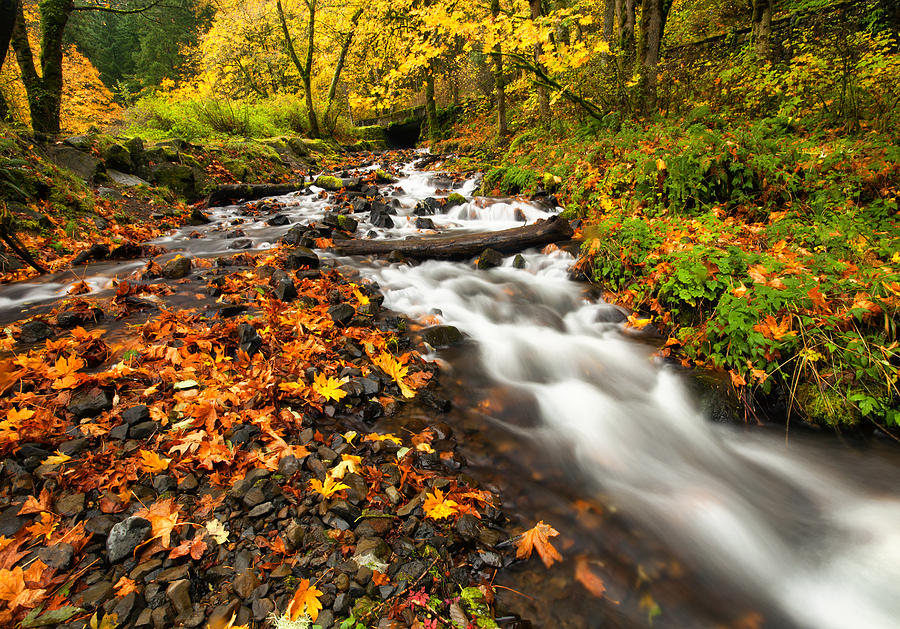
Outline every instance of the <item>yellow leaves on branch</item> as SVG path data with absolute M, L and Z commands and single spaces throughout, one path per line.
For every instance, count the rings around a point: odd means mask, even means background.
M 313 622 L 317 619 L 319 611 L 323 608 L 319 598 L 324 592 L 318 590 L 314 585 L 310 585 L 309 579 L 302 579 L 297 590 L 289 603 L 286 614 L 293 622 L 303 615 L 307 615 Z
M 533 550 L 537 551 L 544 564 L 547 568 L 551 567 L 556 561 L 561 561 L 562 557 L 559 553 L 552 545 L 549 538 L 560 535 L 553 527 L 540 520 L 533 528 L 526 531 L 522 534 L 516 545 L 517 551 L 515 556 L 519 559 L 529 559 Z
M 423 506 L 426 516 L 436 520 L 450 517 L 458 513 L 458 503 L 444 496 L 443 492 L 439 489 L 435 489 L 434 493 L 427 493 Z

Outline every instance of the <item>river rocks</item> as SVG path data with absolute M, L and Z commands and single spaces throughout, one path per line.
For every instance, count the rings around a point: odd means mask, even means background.
M 358 222 L 354 219 L 348 216 L 342 214 L 337 217 L 338 224 L 338 228 L 344 231 L 352 234 L 357 230 L 358 226 Z
M 92 260 L 102 260 L 110 255 L 110 250 L 109 246 L 103 243 L 96 243 L 88 249 L 81 252 L 73 259 L 72 264 L 74 266 L 80 265 Z
M 53 336 L 53 330 L 48 324 L 40 320 L 34 320 L 21 325 L 18 340 L 20 343 L 31 344 L 43 341 Z
M 445 211 L 462 204 L 466 203 L 466 200 L 464 196 L 458 193 L 452 193 L 446 198 L 444 206 Z
M 94 387 L 89 389 L 76 392 L 72 397 L 66 409 L 78 418 L 94 417 L 103 411 L 110 409 L 112 406 L 112 395 L 106 390 Z
M 288 278 L 284 278 L 279 281 L 274 290 L 275 297 L 284 302 L 290 302 L 297 298 L 298 294 L 296 287 L 293 281 Z
M 58 145 L 48 148 L 48 155 L 52 161 L 61 167 L 69 170 L 89 183 L 92 183 L 97 176 L 105 170 L 104 166 L 101 160 L 87 153 L 70 146 Z
M 341 303 L 331 307 L 328 310 L 328 314 L 334 322 L 341 326 L 347 326 L 356 314 L 356 310 L 350 305 L 345 303 Z
M 518 269 L 523 269 L 527 267 L 527 263 L 524 257 L 520 254 L 516 254 L 513 260 L 512 267 Z
M 162 276 L 167 279 L 180 279 L 185 277 L 191 273 L 192 263 L 190 258 L 180 256 L 166 262 L 162 267 Z
M 320 264 L 317 254 L 307 247 L 298 246 L 289 250 L 286 261 L 288 268 L 295 269 L 301 269 L 305 268 L 312 269 L 318 269 Z
M 393 220 L 387 213 L 377 212 L 373 209 L 370 214 L 370 222 L 376 227 L 387 229 L 392 229 L 395 225 Z
M 137 546 L 150 537 L 152 527 L 150 522 L 143 518 L 132 516 L 112 527 L 106 542 L 107 557 L 110 563 L 116 563 L 131 554 Z
M 463 338 L 462 334 L 456 327 L 448 325 L 439 325 L 427 328 L 422 331 L 423 340 L 436 349 L 448 347 L 457 343 L 461 342 Z
M 435 226 L 432 219 L 420 216 L 416 218 L 415 225 L 417 229 L 421 229 L 434 230 Z
M 166 597 L 171 603 L 174 610 L 179 616 L 187 614 L 191 611 L 193 606 L 190 595 L 190 581 L 186 579 L 181 579 L 170 583 L 166 589 Z
M 290 222 L 287 216 L 283 214 L 276 214 L 267 220 L 266 223 L 271 226 L 281 226 L 286 225 Z
M 164 162 L 153 167 L 150 171 L 150 181 L 157 185 L 166 187 L 176 194 L 192 199 L 196 197 L 196 177 L 193 169 L 188 166 Z
M 74 559 L 74 549 L 71 544 L 63 543 L 57 543 L 52 546 L 41 549 L 38 553 L 38 558 L 48 566 L 61 571 L 67 570 L 73 565 Z
M 253 245 L 253 241 L 248 238 L 238 238 L 233 240 L 229 245 L 229 249 L 235 250 L 250 249 Z
M 197 226 L 205 225 L 210 223 L 211 221 L 208 216 L 198 209 L 196 208 L 192 211 L 187 223 L 188 225 Z
M 103 150 L 102 155 L 108 169 L 110 168 L 127 173 L 132 172 L 134 167 L 131 154 L 125 146 L 117 143 L 113 143 Z
M 501 266 L 503 262 L 503 255 L 494 249 L 488 248 L 481 253 L 476 262 L 476 267 L 480 270 L 485 270 Z

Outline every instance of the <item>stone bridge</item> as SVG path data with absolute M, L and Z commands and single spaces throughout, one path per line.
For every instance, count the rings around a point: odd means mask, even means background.
M 357 125 L 361 127 L 372 126 L 382 127 L 385 139 L 390 148 L 407 148 L 414 147 L 418 141 L 426 118 L 425 105 L 415 107 L 409 108 L 356 121 Z

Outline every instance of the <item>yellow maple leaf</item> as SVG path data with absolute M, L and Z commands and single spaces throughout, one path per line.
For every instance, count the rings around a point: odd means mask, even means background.
M 66 462 L 72 459 L 71 457 L 62 453 L 58 449 L 55 455 L 48 456 L 47 458 L 42 461 L 42 464 L 47 465 L 58 465 Z
M 548 568 L 556 561 L 561 561 L 562 557 L 549 541 L 549 537 L 554 537 L 560 534 L 551 526 L 539 521 L 535 526 L 522 534 L 516 545 L 517 548 L 516 557 L 520 559 L 526 559 L 531 556 L 532 550 L 536 550 L 547 568 Z
M 634 315 L 629 315 L 627 319 L 627 327 L 634 328 L 640 330 L 644 328 L 651 323 L 651 318 L 640 318 Z
M 342 461 L 331 470 L 329 472 L 328 476 L 337 479 L 342 479 L 346 473 L 353 473 L 357 472 L 362 461 L 362 457 L 358 456 L 343 454 L 342 457 Z
M 398 360 L 388 353 L 383 352 L 372 358 L 373 363 L 393 379 L 400 389 L 403 396 L 407 398 L 411 398 L 415 396 L 415 392 L 405 383 L 403 379 L 408 373 L 408 367 L 404 365 Z
M 399 445 L 402 445 L 402 440 L 394 435 L 390 433 L 383 435 L 379 435 L 375 433 L 369 433 L 362 441 L 391 441 Z
M 146 472 L 153 474 L 166 470 L 169 466 L 171 459 L 161 457 L 156 453 L 151 451 L 141 450 L 139 453 L 142 459 L 141 469 Z
M 174 498 L 168 498 L 170 499 L 160 500 L 151 505 L 149 509 L 143 509 L 134 514 L 137 516 L 145 518 L 152 524 L 152 534 L 154 538 L 159 538 L 164 548 L 170 548 L 171 533 L 177 524 L 179 516 L 178 506 L 174 503 Z
M 288 606 L 286 614 L 293 621 L 297 620 L 301 615 L 305 615 L 315 622 L 319 612 L 322 608 L 322 605 L 318 598 L 324 593 L 318 590 L 314 585 L 310 585 L 309 579 L 302 579 L 299 584 L 298 588 L 291 600 Z
M 436 520 L 450 517 L 458 513 L 458 503 L 445 497 L 443 493 L 440 489 L 435 489 L 434 493 L 427 493 L 423 506 L 426 516 Z
M 319 479 L 311 479 L 309 483 L 309 487 L 326 498 L 330 498 L 338 492 L 345 489 L 349 489 L 349 486 L 343 483 L 338 481 L 330 475 L 327 475 L 324 484 Z
M 313 388 L 316 392 L 327 400 L 340 401 L 348 393 L 339 387 L 349 381 L 349 377 L 339 379 L 328 377 L 321 373 L 316 376 L 313 384 Z

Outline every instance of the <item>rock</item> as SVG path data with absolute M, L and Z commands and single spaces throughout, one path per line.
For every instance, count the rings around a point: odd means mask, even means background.
M 356 310 L 350 305 L 346 303 L 342 303 L 331 307 L 328 310 L 328 314 L 337 325 L 346 326 L 353 318 L 356 314 Z
M 79 253 L 72 261 L 72 265 L 75 266 L 83 264 L 90 260 L 101 260 L 109 256 L 110 250 L 106 244 L 98 243 L 93 245 L 88 249 Z
M 374 226 L 386 229 L 390 229 L 396 227 L 393 220 L 387 213 L 377 213 L 373 210 L 370 214 L 370 221 Z
M 106 410 L 112 408 L 112 397 L 108 391 L 95 387 L 90 389 L 78 391 L 74 393 L 66 409 L 80 419 L 90 417 L 94 417 Z
M 58 543 L 48 547 L 43 548 L 38 551 L 38 557 L 48 566 L 57 570 L 62 571 L 68 570 L 72 566 L 74 559 L 74 549 L 70 544 L 64 543 Z
M 514 220 L 521 222 L 523 222 L 527 221 L 527 218 L 524 212 L 521 208 L 517 208 L 514 213 Z
M 109 257 L 113 259 L 133 259 L 141 257 L 145 254 L 144 248 L 140 245 L 131 241 L 127 241 L 116 247 L 110 252 Z
M 265 502 L 254 507 L 247 515 L 247 517 L 253 519 L 262 518 L 268 515 L 274 511 L 274 505 L 270 502 Z
M 234 240 L 229 244 L 229 248 L 236 250 L 244 249 L 248 249 L 252 248 L 253 244 L 252 240 L 248 238 L 239 238 Z
M 476 267 L 480 270 L 484 270 L 500 266 L 503 261 L 503 255 L 494 249 L 488 248 L 483 251 L 477 260 Z
M 353 557 L 358 566 L 363 566 L 384 572 L 384 566 L 390 559 L 392 552 L 390 548 L 384 540 L 378 537 L 363 537 L 358 540 Z
M 350 487 L 347 491 L 348 501 L 358 504 L 364 501 L 368 492 L 368 487 L 364 479 L 359 474 L 353 473 L 347 473 L 342 481 Z
M 240 342 L 239 348 L 251 356 L 257 352 L 262 348 L 264 341 L 253 326 L 247 323 L 243 323 L 238 326 L 239 343 Z
M 192 212 L 187 222 L 188 225 L 194 226 L 198 226 L 205 225 L 211 223 L 211 219 L 199 209 L 195 208 Z
M 83 591 L 73 596 L 71 600 L 74 605 L 86 609 L 94 609 L 110 598 L 113 593 L 113 584 L 108 581 L 100 581 Z
M 11 537 L 21 529 L 24 525 L 28 523 L 28 519 L 24 517 L 20 517 L 18 513 L 22 505 L 15 505 L 0 513 L 0 535 L 7 537 Z
M 340 229 L 349 233 L 353 233 L 357 230 L 358 226 L 358 221 L 348 216 L 344 215 L 338 215 L 337 220 L 338 225 L 336 226 Z
M 85 493 L 74 493 L 72 494 L 65 494 L 55 501 L 55 506 L 56 512 L 60 515 L 67 517 L 78 515 L 84 510 L 86 497 Z
M 39 320 L 34 320 L 23 324 L 20 328 L 20 333 L 18 339 L 19 343 L 25 343 L 29 344 L 43 341 L 53 336 L 53 329 L 46 323 Z
M 423 340 L 436 349 L 448 347 L 463 341 L 463 335 L 456 327 L 448 325 L 438 325 L 426 328 L 422 332 Z
M 307 247 L 298 246 L 291 249 L 288 253 L 286 261 L 288 268 L 293 269 L 300 269 L 304 268 L 315 269 L 319 268 L 320 262 L 317 254 Z
M 89 154 L 70 146 L 53 146 L 48 149 L 48 155 L 52 161 L 62 168 L 69 170 L 89 183 L 92 183 L 97 176 L 105 170 L 103 163 L 101 160 Z
M 524 269 L 527 264 L 525 258 L 520 254 L 516 254 L 513 260 L 512 266 L 517 269 Z
M 304 528 L 296 520 L 292 520 L 284 530 L 285 541 L 288 548 L 294 550 L 299 549 L 302 545 L 305 532 Z
M 150 186 L 149 182 L 135 175 L 125 173 L 115 169 L 107 169 L 106 175 L 119 186 L 128 187 L 134 187 L 142 185 Z
M 151 420 L 150 419 L 150 415 L 148 407 L 145 405 L 137 405 L 124 410 L 121 415 L 122 420 L 131 426 Z
M 425 217 L 420 216 L 416 218 L 415 225 L 417 229 L 425 229 L 434 230 L 435 226 L 433 220 Z
M 244 571 L 235 578 L 233 584 L 233 590 L 242 600 L 246 600 L 250 598 L 253 592 L 261 583 L 258 577 L 252 569 L 249 569 Z
M 112 527 L 106 542 L 109 563 L 116 563 L 122 559 L 131 555 L 136 547 L 150 536 L 152 529 L 151 523 L 143 518 L 132 516 Z
M 161 425 L 155 421 L 147 421 L 136 424 L 129 429 L 129 437 L 133 439 L 145 439 L 152 436 L 161 430 Z
M 162 606 L 154 608 L 151 613 L 151 618 L 154 629 L 170 629 L 173 625 L 173 619 L 170 607 L 166 605 L 162 605 Z
M 276 297 L 283 302 L 290 302 L 297 298 L 298 294 L 296 287 L 293 281 L 288 278 L 284 278 L 279 281 L 274 291 Z
M 288 455 L 280 458 L 278 465 L 278 473 L 286 478 L 289 478 L 299 471 L 301 466 L 300 461 L 295 455 Z
M 171 279 L 180 279 L 186 277 L 191 271 L 192 263 L 190 258 L 180 256 L 166 262 L 162 268 L 162 274 L 164 278 Z
M 450 209 L 456 206 L 466 203 L 466 200 L 464 196 L 458 193 L 451 193 L 446 199 L 444 206 L 445 211 Z
M 267 221 L 267 224 L 271 226 L 282 226 L 288 224 L 289 220 L 287 216 L 283 214 L 276 214 Z
M 187 614 L 192 610 L 193 606 L 190 595 L 190 581 L 186 578 L 170 583 L 166 590 L 166 596 L 171 603 L 176 613 L 179 615 Z
M 132 172 L 134 168 L 131 155 L 126 147 L 118 143 L 114 143 L 107 147 L 102 153 L 102 157 L 106 163 L 106 167 L 125 172 Z
M 175 490 L 177 485 L 176 480 L 171 475 L 163 474 L 159 474 L 154 477 L 152 483 L 154 490 L 159 494 L 163 494 Z
M 150 179 L 154 184 L 167 187 L 173 192 L 189 199 L 193 199 L 197 196 L 196 187 L 196 177 L 194 172 L 189 166 L 164 162 L 153 167 L 150 172 Z
M 91 148 L 95 137 L 89 133 L 68 137 L 63 140 L 63 144 L 82 151 L 89 151 Z
M 263 598 L 252 601 L 251 608 L 254 619 L 258 621 L 264 621 L 275 609 L 275 604 L 270 598 Z M 319 626 L 326 627 L 330 627 L 330 625 L 323 624 L 319 624 Z M 321 619 L 321 613 L 318 618 Z M 321 623 L 320 619 L 317 623 Z
M 315 180 L 315 185 L 329 191 L 337 191 L 344 187 L 344 183 L 342 179 L 333 176 L 321 175 Z
M 294 225 L 288 230 L 282 238 L 281 242 L 290 246 L 299 246 L 304 237 L 304 233 L 306 232 L 306 227 L 299 225 Z

